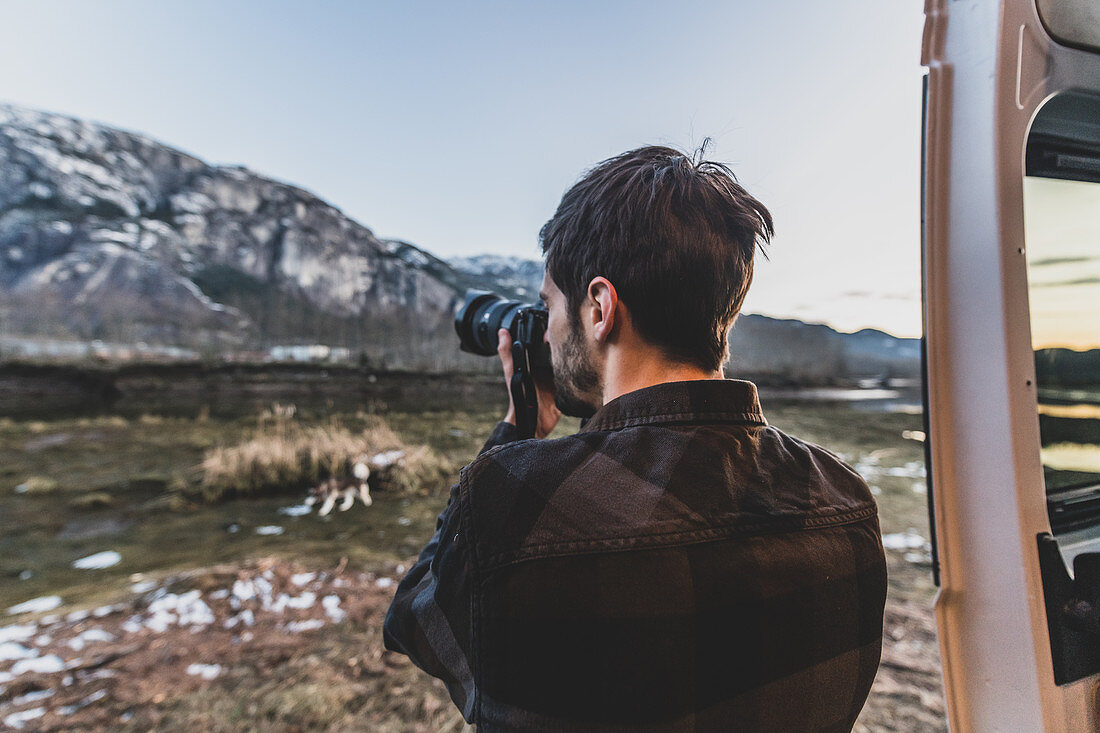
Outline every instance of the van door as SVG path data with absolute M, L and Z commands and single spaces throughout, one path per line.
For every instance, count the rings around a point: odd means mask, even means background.
M 923 259 L 929 471 L 940 588 L 936 603 L 950 727 L 956 731 L 1100 731 L 1100 190 L 1100 1 L 1092 0 L 927 1 L 923 62 L 928 67 L 924 137 Z

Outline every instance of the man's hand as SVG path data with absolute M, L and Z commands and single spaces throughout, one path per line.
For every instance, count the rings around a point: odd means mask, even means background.
M 554 389 L 552 375 L 538 373 L 534 374 L 538 406 L 538 415 L 536 423 L 535 437 L 544 438 L 552 431 L 560 419 L 561 414 L 554 402 Z M 512 354 L 512 339 L 508 330 L 503 328 L 498 331 L 498 355 L 501 361 L 509 400 L 508 409 L 503 421 L 516 426 L 516 414 L 511 392 L 509 387 L 514 369 Z

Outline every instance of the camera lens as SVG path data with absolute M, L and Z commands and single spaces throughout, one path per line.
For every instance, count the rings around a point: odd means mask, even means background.
M 511 329 L 517 314 L 525 305 L 518 301 L 508 300 L 499 295 L 485 291 L 472 290 L 467 292 L 463 305 L 457 310 L 455 318 L 455 328 L 460 340 L 460 350 L 483 356 L 490 356 L 496 354 L 498 343 L 497 333 L 500 328 Z

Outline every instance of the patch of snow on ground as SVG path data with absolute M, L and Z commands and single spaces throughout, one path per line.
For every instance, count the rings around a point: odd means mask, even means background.
M 381 577 L 376 580 L 375 583 L 376 586 L 381 589 L 385 589 L 389 588 L 394 585 L 393 579 L 386 577 Z
M 312 582 L 316 577 L 316 573 L 310 572 L 305 572 L 303 573 L 293 574 L 290 579 L 293 584 L 300 587 Z
M 53 695 L 55 691 L 52 689 L 46 689 L 44 690 L 36 691 L 14 698 L 11 702 L 12 705 L 17 706 L 34 703 L 47 698 Z
M 17 730 L 22 730 L 27 722 L 38 719 L 45 714 L 45 707 L 39 707 L 9 714 L 3 720 L 5 726 Z
M 149 617 L 144 623 L 145 627 L 156 633 L 163 633 L 170 625 L 187 626 L 202 628 L 214 622 L 216 616 L 201 598 L 201 592 L 197 589 L 181 594 L 169 593 L 151 602 L 148 607 Z
M 291 621 L 286 624 L 286 630 L 293 633 L 301 633 L 299 632 L 321 629 L 324 625 L 324 621 L 319 619 L 311 619 L 303 621 Z
M 15 624 L 0 628 L 0 643 L 12 641 L 26 641 L 37 633 L 37 627 L 33 624 Z
M 306 591 L 296 597 L 290 597 L 287 601 L 287 607 L 297 609 L 307 609 L 312 608 L 316 601 L 316 594 L 310 591 Z
M 121 555 L 115 551 L 104 551 L 77 560 L 72 563 L 72 567 L 79 569 L 103 569 L 111 567 L 118 564 L 121 560 Z
M 97 642 L 110 642 L 116 640 L 113 635 L 101 629 L 92 628 L 84 631 L 68 641 L 68 646 L 75 651 L 81 651 L 86 644 Z
M 18 661 L 12 666 L 10 671 L 12 675 L 19 676 L 28 673 L 49 674 L 59 672 L 65 669 L 65 661 L 56 655 L 47 655 L 33 659 L 26 659 Z
M 246 601 L 256 597 L 256 590 L 255 586 L 251 581 L 238 579 L 234 583 L 232 589 L 232 593 L 235 598 L 241 601 Z
M 340 607 L 340 598 L 335 595 L 329 595 L 322 598 L 321 603 L 326 613 L 334 623 L 338 623 L 344 620 L 346 613 Z
M 288 608 L 302 610 L 312 608 L 316 601 L 316 594 L 310 591 L 305 591 L 300 596 L 292 597 L 287 594 L 283 593 L 276 598 L 273 603 L 268 604 L 264 603 L 264 610 L 269 610 L 276 613 L 282 613 Z
M 230 604 L 239 609 L 241 603 L 253 600 L 259 601 L 262 607 L 266 609 L 270 607 L 272 601 L 273 587 L 268 578 L 258 577 L 253 579 L 235 580 L 232 590 L 233 597 Z
M 280 526 L 270 525 L 260 526 L 255 528 L 254 532 L 258 535 L 267 536 L 280 535 L 284 533 L 284 528 Z
M 223 624 L 224 628 L 228 629 L 233 628 L 240 624 L 247 626 L 253 626 L 255 622 L 254 612 L 250 609 L 244 609 L 239 613 L 226 619 Z
M 306 504 L 299 504 L 291 506 L 278 508 L 278 513 L 284 515 L 294 517 L 308 515 L 311 511 L 311 506 Z
M 222 666 L 218 664 L 207 664 L 193 663 L 187 667 L 187 674 L 200 677 L 205 680 L 212 680 L 220 676 L 223 670 Z
M 9 661 L 33 658 L 38 657 L 38 652 L 34 650 L 13 642 L 2 642 L 0 645 L 0 661 Z
M 60 596 L 52 595 L 32 599 L 11 607 L 7 611 L 8 615 L 15 615 L 25 613 L 32 613 L 48 611 L 56 608 L 62 604 L 62 600 Z

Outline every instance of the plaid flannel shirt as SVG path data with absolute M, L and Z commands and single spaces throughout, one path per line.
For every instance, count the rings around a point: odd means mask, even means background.
M 514 427 L 501 423 L 477 459 L 464 469 L 430 541 L 398 588 L 384 625 L 385 644 L 444 682 L 465 719 L 486 730 L 849 731 L 868 695 L 880 658 L 886 573 L 875 503 L 863 479 L 829 452 L 788 436 L 765 422 L 753 384 L 732 379 L 663 384 L 626 394 L 603 406 L 578 434 L 557 440 L 517 440 Z

